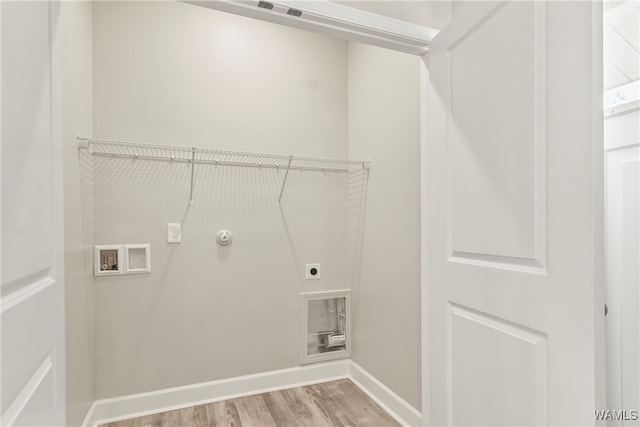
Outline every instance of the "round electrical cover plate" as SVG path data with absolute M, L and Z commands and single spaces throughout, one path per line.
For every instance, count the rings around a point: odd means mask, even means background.
M 216 239 L 218 244 L 222 246 L 226 246 L 230 245 L 232 241 L 232 237 L 231 233 L 227 230 L 220 230 L 217 235 Z

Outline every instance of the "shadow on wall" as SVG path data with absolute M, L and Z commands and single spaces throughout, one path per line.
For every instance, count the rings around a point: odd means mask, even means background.
M 85 309 L 88 338 L 87 338 L 89 345 L 93 348 L 95 344 L 95 335 L 93 332 L 95 329 L 95 317 L 94 313 L 95 295 L 93 286 L 88 285 L 92 283 L 93 273 L 94 253 L 93 249 L 94 241 L 94 167 L 93 156 L 89 154 L 86 150 L 78 150 L 79 174 L 81 192 L 82 250 L 82 254 L 84 270 L 84 287 L 81 293 L 85 296 L 86 311 Z M 65 286 L 71 285 L 68 281 Z
M 366 218 L 367 188 L 370 169 L 360 169 L 349 174 L 348 191 L 349 236 L 349 280 L 352 289 L 357 290 L 361 282 L 362 266 L 362 258 L 364 243 L 364 234 Z

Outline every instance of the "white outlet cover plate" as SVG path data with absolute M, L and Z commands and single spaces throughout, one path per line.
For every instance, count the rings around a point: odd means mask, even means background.
M 321 273 L 321 264 L 319 263 L 310 263 L 305 265 L 305 278 L 308 280 L 316 280 L 320 279 Z M 310 271 L 315 268 L 316 269 L 316 273 L 314 276 Z
M 167 242 L 170 243 L 180 243 L 181 241 L 181 224 L 179 223 L 168 223 L 167 230 Z

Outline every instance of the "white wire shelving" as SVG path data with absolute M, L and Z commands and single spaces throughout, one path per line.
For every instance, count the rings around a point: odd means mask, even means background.
M 191 165 L 190 199 L 188 204 L 193 207 L 194 172 L 196 164 L 270 168 L 286 170 L 277 204 L 279 208 L 290 169 L 295 169 L 303 171 L 314 171 L 340 173 L 348 173 L 358 169 L 370 169 L 371 162 L 367 160 L 359 160 L 276 154 L 211 149 L 192 147 L 150 144 L 144 143 L 91 138 L 77 137 L 77 148 L 87 150 L 94 156 L 187 163 Z

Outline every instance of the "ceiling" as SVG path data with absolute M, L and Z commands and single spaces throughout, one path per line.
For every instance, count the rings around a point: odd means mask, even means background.
M 604 53 L 604 90 L 617 87 L 639 79 L 640 75 L 640 1 L 635 0 L 620 2 L 605 2 L 604 24 L 603 31 Z
M 437 29 L 441 29 L 449 21 L 450 13 L 450 1 L 401 0 L 330 0 L 336 3 L 346 6 L 370 12 L 419 25 Z
M 603 30 L 604 62 L 603 66 L 605 91 L 638 81 L 640 76 L 640 0 L 604 0 L 604 23 Z M 411 24 L 434 29 L 442 28 L 450 19 L 452 1 L 448 0 L 331 0 L 328 4 L 347 6 L 384 17 L 391 18 Z M 221 2 L 194 0 L 181 0 L 191 3 L 253 17 L 261 13 L 259 19 L 269 20 L 273 22 L 284 23 L 270 18 L 279 18 L 279 14 L 265 13 L 263 9 L 256 8 L 257 1 L 245 0 Z M 225 10 L 222 6 L 234 7 L 234 10 Z M 325 2 L 308 2 L 317 5 Z M 292 21 L 288 20 L 288 24 L 293 26 Z M 283 0 L 280 3 L 290 3 Z
M 604 23 L 603 32 L 604 54 L 604 90 L 612 89 L 640 79 L 640 0 L 604 0 Z M 332 0 L 337 3 L 406 21 L 434 28 L 442 28 L 449 19 L 450 1 L 398 0 Z

